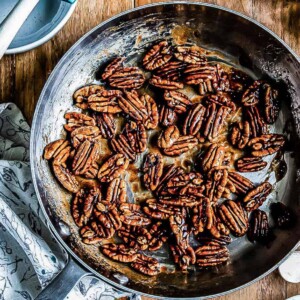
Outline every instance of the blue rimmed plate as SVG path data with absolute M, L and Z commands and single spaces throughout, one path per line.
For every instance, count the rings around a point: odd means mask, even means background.
M 74 10 L 76 5 L 76 0 L 41 0 L 27 19 L 16 36 L 5 54 L 11 54 L 20 53 L 34 48 L 41 45 L 50 39 L 62 28 L 70 17 Z M 18 0 L 1 0 L 0 19 L 0 24 L 17 3 Z

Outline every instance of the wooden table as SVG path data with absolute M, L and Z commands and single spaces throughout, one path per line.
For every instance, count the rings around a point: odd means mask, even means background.
M 31 122 L 36 103 L 43 87 L 49 75 L 61 57 L 82 35 L 101 22 L 112 16 L 125 10 L 130 9 L 136 6 L 159 1 L 146 0 L 78 0 L 78 5 L 74 13 L 69 21 L 63 29 L 51 41 L 36 49 L 23 54 L 8 56 L 4 57 L 0 62 L 0 102 L 14 102 L 20 107 L 28 121 Z M 236 10 L 253 18 L 264 24 L 276 33 L 300 55 L 300 2 L 289 0 L 208 0 L 207 2 L 224 6 Z M 295 295 L 300 294 L 300 284 L 290 284 L 284 281 L 280 276 L 276 270 L 267 277 L 252 285 L 244 289 L 224 297 L 217 298 L 218 300 L 233 299 L 264 299 L 281 300 Z

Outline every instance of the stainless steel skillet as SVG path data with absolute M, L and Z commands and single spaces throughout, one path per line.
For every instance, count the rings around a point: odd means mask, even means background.
M 300 237 L 300 204 L 299 183 L 297 183 L 297 169 L 299 169 L 300 99 L 300 66 L 299 59 L 287 45 L 265 27 L 242 15 L 213 5 L 180 1 L 143 6 L 123 13 L 101 24 L 83 37 L 63 57 L 52 73 L 43 90 L 35 111 L 31 135 L 31 164 L 33 180 L 41 206 L 48 219 L 53 234 L 70 255 L 68 266 L 39 299 L 61 299 L 76 281 L 85 274 L 90 273 L 120 289 L 165 298 L 186 298 L 213 297 L 231 292 L 254 282 L 274 270 L 283 259 L 296 247 Z M 271 201 L 281 201 L 293 208 L 299 220 L 293 229 L 285 231 L 276 231 L 276 239 L 271 248 L 254 246 L 242 238 L 234 241 L 230 246 L 231 254 L 231 263 L 213 270 L 191 272 L 187 275 L 177 273 L 160 275 L 156 278 L 147 278 L 132 271 L 125 266 L 110 261 L 102 256 L 97 246 L 88 246 L 83 244 L 78 236 L 78 230 L 69 212 L 70 195 L 59 186 L 51 173 L 48 165 L 41 157 L 46 144 L 65 135 L 62 129 L 64 113 L 73 109 L 72 94 L 78 87 L 97 81 L 97 71 L 100 65 L 114 56 L 125 54 L 134 62 L 138 59 L 148 45 L 156 39 L 173 37 L 189 41 L 219 52 L 233 64 L 241 67 L 258 77 L 268 77 L 281 83 L 286 96 L 282 102 L 282 110 L 273 130 L 278 132 L 287 131 L 290 141 L 284 158 L 289 168 L 283 180 L 277 182 L 273 173 L 259 173 L 253 180 L 258 183 L 268 176 L 276 189 L 263 208 L 266 210 Z M 163 252 L 158 259 L 164 263 L 168 263 L 168 258 Z

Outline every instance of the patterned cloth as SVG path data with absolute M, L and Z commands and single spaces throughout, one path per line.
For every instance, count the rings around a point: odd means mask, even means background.
M 47 222 L 40 208 L 34 189 L 31 177 L 29 162 L 29 150 L 30 128 L 18 108 L 13 104 L 0 104 L 0 299 L 14 300 L 25 299 L 34 299 L 39 293 L 63 268 L 67 260 L 67 254 L 55 240 L 52 236 L 47 226 Z M 87 276 L 77 283 L 66 299 L 112 300 L 122 297 L 139 300 L 139 296 L 127 294 L 121 292 L 93 277 Z

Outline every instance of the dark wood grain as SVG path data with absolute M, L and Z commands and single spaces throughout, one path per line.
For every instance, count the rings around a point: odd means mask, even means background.
M 36 103 L 40 93 L 49 75 L 61 57 L 70 47 L 75 42 L 85 33 L 98 24 L 108 18 L 120 12 L 132 7 L 160 1 L 150 0 L 79 0 L 76 10 L 64 28 L 53 39 L 42 46 L 29 52 L 22 54 L 9 56 L 5 56 L 0 62 L 0 102 L 6 102 L 10 101 L 16 103 L 24 113 L 26 118 L 31 121 Z M 236 10 L 257 20 L 272 30 L 277 34 L 298 54 L 300 54 L 300 1 L 278 0 L 207 0 L 206 2 L 223 6 Z M 277 270 L 260 281 L 239 291 L 223 297 L 219 297 L 218 300 L 223 300 L 227 299 L 236 300 L 240 299 L 255 300 L 281 300 L 295 295 L 300 294 L 300 284 L 290 284 L 285 282 L 280 276 Z

